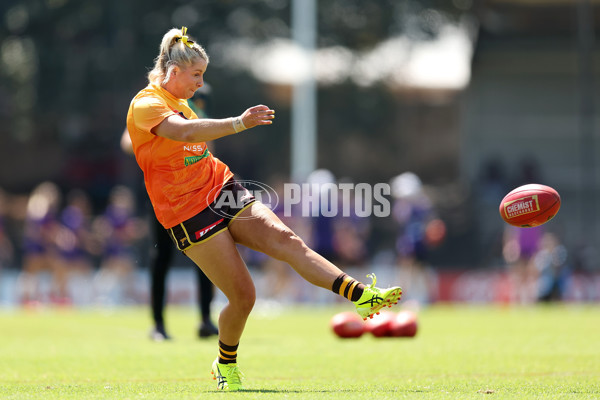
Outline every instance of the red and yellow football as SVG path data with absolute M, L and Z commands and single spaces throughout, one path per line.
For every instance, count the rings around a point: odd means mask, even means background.
M 559 210 L 561 205 L 561 198 L 557 191 L 551 187 L 539 184 L 528 184 L 516 188 L 507 194 L 500 203 L 499 210 L 501 216 L 504 221 L 513 226 L 529 228 L 541 225 L 547 222 L 555 216 Z

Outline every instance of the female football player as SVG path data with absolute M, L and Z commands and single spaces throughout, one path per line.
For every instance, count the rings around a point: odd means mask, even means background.
M 127 126 L 137 161 L 144 174 L 145 185 L 157 217 L 179 249 L 202 269 L 209 278 L 227 297 L 228 303 L 221 312 L 218 320 L 219 338 L 218 356 L 212 366 L 212 372 L 218 381 L 218 389 L 243 390 L 241 373 L 237 365 L 237 350 L 245 324 L 256 298 L 255 289 L 251 276 L 235 245 L 241 244 L 287 263 L 309 282 L 343 296 L 354 302 L 358 312 L 364 318 L 371 317 L 382 308 L 398 302 L 402 289 L 395 287 L 383 290 L 376 287 L 374 275 L 372 284 L 367 286 L 346 275 L 334 265 L 312 250 L 267 207 L 254 199 L 253 195 L 233 178 L 233 172 L 206 148 L 206 142 L 259 126 L 273 124 L 275 111 L 264 105 L 251 106 L 239 116 L 222 119 L 199 119 L 188 106 L 187 101 L 203 83 L 203 77 L 210 60 L 204 49 L 187 35 L 187 28 L 169 30 L 163 37 L 154 67 L 149 74 L 149 84 L 132 99 L 127 117 Z

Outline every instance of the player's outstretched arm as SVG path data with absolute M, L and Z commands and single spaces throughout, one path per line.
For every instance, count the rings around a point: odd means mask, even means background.
M 261 125 L 271 125 L 275 111 L 264 105 L 258 105 L 249 108 L 240 116 L 231 118 L 219 119 L 194 119 L 190 120 L 183 118 L 179 115 L 172 115 L 166 118 L 152 130 L 156 135 L 173 140 L 192 143 L 209 141 L 233 134 Z

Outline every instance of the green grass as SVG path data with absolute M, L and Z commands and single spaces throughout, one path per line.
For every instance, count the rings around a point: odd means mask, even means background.
M 368 335 L 358 339 L 338 339 L 330 332 L 329 319 L 335 312 L 352 309 L 350 305 L 342 308 L 294 308 L 268 318 L 258 310 L 252 315 L 241 343 L 238 360 L 245 374 L 248 391 L 241 393 L 218 393 L 209 373 L 211 363 L 216 355 L 216 339 L 200 340 L 194 336 L 197 317 L 194 309 L 168 308 L 168 323 L 176 340 L 157 344 L 148 340 L 149 312 L 146 308 L 108 311 L 89 310 L 0 311 L 0 399 L 205 399 L 229 397 L 243 399 L 521 399 L 569 399 L 600 398 L 600 309 L 596 306 L 549 306 L 505 308 L 482 306 L 435 306 L 420 312 L 418 337 L 377 339 Z

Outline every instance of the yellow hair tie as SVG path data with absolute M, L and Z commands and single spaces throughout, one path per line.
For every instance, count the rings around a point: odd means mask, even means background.
M 186 34 L 187 32 L 187 27 L 183 26 L 181 32 L 181 37 L 179 37 L 178 36 L 177 41 L 181 40 L 182 43 L 190 48 L 193 48 L 194 42 L 195 41 L 190 40 Z

